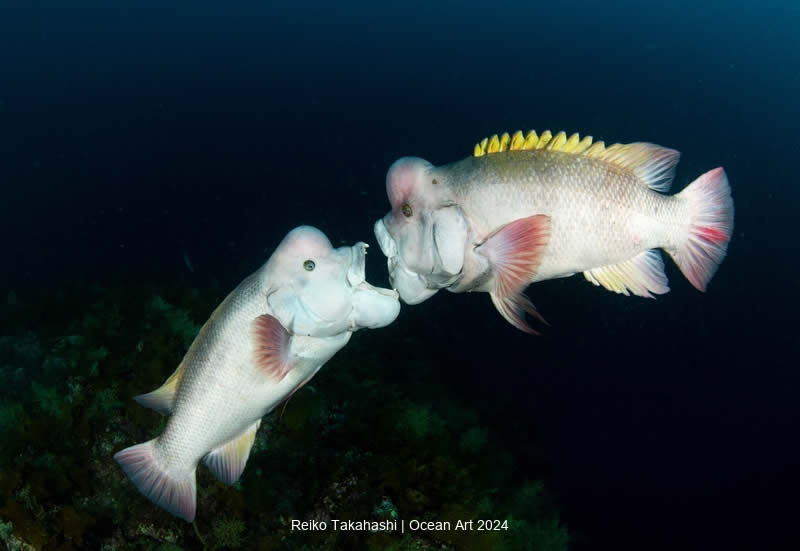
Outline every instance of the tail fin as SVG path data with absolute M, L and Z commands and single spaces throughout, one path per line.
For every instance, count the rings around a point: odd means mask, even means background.
M 125 449 L 115 454 L 114 458 L 120 465 L 125 473 L 141 493 L 156 504 L 172 514 L 189 522 L 194 520 L 196 508 L 196 491 L 195 472 L 171 472 L 161 467 L 158 463 L 154 447 L 155 439 Z
M 687 279 L 700 291 L 705 291 L 707 285 L 725 256 L 728 244 L 732 235 L 734 207 L 728 180 L 723 168 L 719 167 L 703 174 L 677 195 L 688 204 L 689 224 L 688 236 L 684 243 L 669 252 Z

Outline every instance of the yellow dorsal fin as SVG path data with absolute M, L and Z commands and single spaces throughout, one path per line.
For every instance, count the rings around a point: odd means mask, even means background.
M 495 133 L 489 140 L 487 147 L 487 153 L 495 153 L 499 151 L 499 140 L 497 135 Z
M 586 157 L 598 157 L 602 154 L 605 149 L 605 145 L 604 141 L 599 141 L 590 145 L 585 152 Z
M 510 141 L 510 137 L 508 133 L 503 133 L 501 137 L 500 136 L 499 147 L 499 151 L 507 151 L 508 149 L 508 145 Z
M 592 144 L 593 139 L 592 136 L 585 136 L 575 147 L 571 152 L 574 154 L 581 154 L 585 152 Z
M 531 150 L 535 148 L 538 142 L 538 136 L 535 130 L 530 130 L 526 136 L 522 149 L 527 150 Z
M 182 362 L 175 371 L 165 382 L 161 387 L 149 393 L 137 396 L 134 399 L 141 405 L 151 409 L 163 415 L 169 414 L 173 408 L 177 389 L 185 371 L 183 362 Z
M 545 130 L 540 136 L 536 148 L 538 150 L 544 149 L 552 138 L 552 134 L 549 130 Z
M 582 140 L 577 132 L 568 137 L 565 132 L 559 132 L 554 137 L 548 129 L 539 136 L 533 129 L 525 135 L 519 130 L 510 135 L 504 132 L 501 136 L 496 134 L 488 138 L 485 138 L 474 146 L 473 156 L 480 157 L 489 154 L 507 151 L 512 151 L 546 149 L 552 151 L 560 151 L 568 153 L 581 154 L 588 150 L 592 144 L 592 136 L 586 136 Z
M 553 137 L 553 138 L 548 144 L 547 149 L 549 150 L 560 151 L 567 141 L 566 133 L 562 131 Z
M 517 131 L 511 136 L 505 132 L 500 137 L 496 134 L 489 138 L 485 138 L 474 147 L 474 157 L 506 151 L 537 150 L 557 151 L 601 160 L 632 171 L 645 184 L 656 191 L 667 192 L 671 184 L 675 166 L 679 158 L 679 153 L 674 150 L 643 142 L 627 144 L 616 144 L 606 147 L 603 141 L 593 142 L 592 136 L 585 136 L 582 140 L 577 132 L 567 137 L 566 132 L 559 132 L 554 136 L 548 129 L 539 135 L 534 131 L 530 131 L 523 139 L 522 131 Z
M 573 133 L 566 141 L 561 150 L 568 153 L 573 153 L 580 140 L 578 133 Z
M 509 150 L 518 150 L 522 149 L 525 141 L 521 131 L 518 130 L 513 134 L 509 148 Z

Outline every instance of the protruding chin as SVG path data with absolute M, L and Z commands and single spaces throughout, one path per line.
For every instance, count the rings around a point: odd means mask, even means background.
M 398 263 L 393 263 L 391 258 L 389 262 L 390 268 L 390 280 L 392 285 L 398 292 L 402 301 L 410 305 L 418 304 L 426 300 L 435 294 L 438 289 L 434 289 L 428 288 L 426 282 L 415 273 L 409 271 L 404 267 Z
M 387 229 L 383 219 L 377 221 L 374 227 L 375 234 L 380 247 L 387 259 L 389 275 L 393 288 L 397 290 L 403 302 L 411 305 L 421 303 L 437 292 L 437 288 L 430 289 L 426 282 L 418 274 L 407 269 L 398 253 L 398 248 L 396 242 Z
M 351 321 L 351 330 L 366 328 L 374 329 L 384 327 L 392 323 L 399 314 L 400 306 L 397 291 L 374 287 L 365 281 L 355 289 L 353 297 L 353 317 Z

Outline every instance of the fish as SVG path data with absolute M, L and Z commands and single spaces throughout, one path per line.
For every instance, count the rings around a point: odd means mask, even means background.
M 134 398 L 139 404 L 169 416 L 164 431 L 155 439 L 123 449 L 113 456 L 127 476 L 143 495 L 173 515 L 192 523 L 196 513 L 196 468 L 201 459 L 222 483 L 233 485 L 243 472 L 263 416 L 282 403 L 309 381 L 334 354 L 347 344 L 354 330 L 385 327 L 394 321 L 401 309 L 397 291 L 374 287 L 365 280 L 366 243 L 334 249 L 325 234 L 312 226 L 300 226 L 288 232 L 268 260 L 256 271 L 244 279 L 216 308 L 195 338 L 176 370 L 158 390 Z
M 680 155 L 679 151 L 646 142 L 607 145 L 588 136 L 516 131 L 484 139 L 475 145 L 472 156 L 438 167 L 419 157 L 403 157 L 392 163 L 386 175 L 386 189 L 392 210 L 374 224 L 375 236 L 387 260 L 390 281 L 406 304 L 420 304 L 442 288 L 452 292 L 487 292 L 499 313 L 518 330 L 538 335 L 525 315 L 547 323 L 524 292 L 529 283 L 581 274 L 591 283 L 616 293 L 650 298 L 670 291 L 659 248 L 667 252 L 693 286 L 703 292 L 725 256 L 733 229 L 734 206 L 727 175 L 721 166 L 704 173 L 677 194 L 668 195 Z

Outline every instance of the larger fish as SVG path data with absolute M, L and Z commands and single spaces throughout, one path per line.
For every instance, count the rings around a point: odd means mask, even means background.
M 503 317 L 520 330 L 536 333 L 525 321 L 525 313 L 541 318 L 522 291 L 532 282 L 582 273 L 591 282 L 618 293 L 649 297 L 669 291 L 658 247 L 668 252 L 691 283 L 702 292 L 725 256 L 733 225 L 733 203 L 725 171 L 719 167 L 704 174 L 678 194 L 667 196 L 679 156 L 677 151 L 647 143 L 617 144 L 608 147 L 587 137 L 546 132 L 539 136 L 533 131 L 524 137 L 521 132 L 488 138 L 476 145 L 473 156 L 439 168 L 420 158 L 408 157 L 397 160 L 388 171 L 386 185 L 392 211 L 374 225 L 377 239 L 388 260 L 391 281 L 405 302 L 412 304 L 424 301 L 442 287 L 454 292 L 486 291 Z
M 397 317 L 400 308 L 397 292 L 373 287 L 365 281 L 365 243 L 334 249 L 325 235 L 315 228 L 303 226 L 290 231 L 267 262 L 232 291 L 206 322 L 173 375 L 156 391 L 137 397 L 138 402 L 170 416 L 163 434 L 153 440 L 122 450 L 114 456 L 136 487 L 155 504 L 188 521 L 194 520 L 196 505 L 195 468 L 202 459 L 221 481 L 232 485 L 243 471 L 262 417 L 312 378 L 323 365 L 348 342 L 354 330 L 387 326 Z

